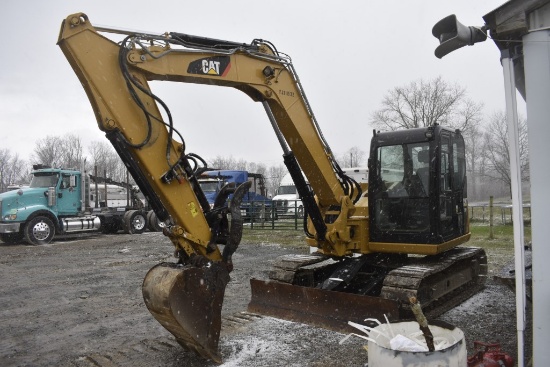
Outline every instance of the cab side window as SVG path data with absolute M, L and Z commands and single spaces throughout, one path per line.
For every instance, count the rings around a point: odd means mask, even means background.
M 62 181 L 61 179 L 60 189 L 69 189 L 71 186 L 71 176 L 69 175 L 62 175 Z M 73 179 L 74 181 L 74 178 Z

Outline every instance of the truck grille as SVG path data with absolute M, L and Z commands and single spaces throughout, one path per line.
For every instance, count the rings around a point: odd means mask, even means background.
M 275 201 L 276 205 L 276 208 L 281 209 L 283 209 L 287 207 L 288 206 L 288 202 L 285 200 L 277 200 Z

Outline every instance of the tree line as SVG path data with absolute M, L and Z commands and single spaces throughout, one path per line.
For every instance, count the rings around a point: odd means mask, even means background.
M 0 192 L 4 192 L 11 186 L 18 186 L 27 185 L 30 180 L 30 174 L 33 164 L 43 164 L 52 167 L 83 170 L 90 174 L 96 175 L 97 167 L 97 176 L 106 177 L 119 182 L 125 182 L 127 178 L 127 171 L 126 167 L 110 143 L 106 141 L 94 141 L 85 149 L 79 136 L 72 134 L 67 134 L 62 136 L 48 136 L 37 141 L 33 151 L 28 161 L 22 159 L 8 149 L 0 149 Z M 249 162 L 243 159 L 236 159 L 232 157 L 217 156 L 211 159 L 206 159 L 209 168 L 214 169 L 243 170 L 264 175 L 266 187 L 270 196 L 274 194 L 287 171 L 283 164 L 268 166 L 262 163 Z
M 465 138 L 468 182 L 468 193 L 471 200 L 485 200 L 489 195 L 500 196 L 509 195 L 511 184 L 509 165 L 509 147 L 507 135 L 508 131 L 505 114 L 498 111 L 487 117 L 482 114 L 483 104 L 468 98 L 466 90 L 462 86 L 449 84 L 439 77 L 431 80 L 419 80 L 391 89 L 383 96 L 380 108 L 372 113 L 370 122 L 374 128 L 383 131 L 424 127 L 438 124 L 461 130 Z M 98 167 L 98 175 L 107 177 L 117 181 L 125 181 L 127 176 L 126 168 L 108 141 L 94 141 L 85 149 L 80 138 L 72 133 L 61 136 L 48 136 L 37 141 L 29 162 L 12 153 L 9 149 L 0 149 L 0 192 L 5 191 L 10 184 L 27 185 L 32 164 L 40 163 L 56 167 L 83 169 L 94 175 L 94 167 Z M 206 161 L 211 169 L 245 170 L 264 175 L 269 196 L 274 194 L 287 170 L 283 164 L 268 166 L 262 163 L 251 162 L 244 159 L 219 155 Z M 355 146 L 335 157 L 342 167 L 366 167 L 367 152 L 359 147 Z M 521 173 L 524 181 L 528 182 L 529 178 L 527 124 L 525 118 L 520 118 L 519 126 Z
M 106 141 L 94 141 L 85 149 L 80 138 L 73 134 L 67 134 L 63 136 L 48 136 L 37 141 L 33 153 L 28 161 L 22 159 L 16 154 L 11 153 L 8 149 L 0 149 L 0 192 L 6 191 L 10 185 L 19 186 L 29 184 L 31 168 L 33 164 L 42 164 L 54 167 L 60 167 L 70 169 L 84 170 L 91 174 L 96 175 L 95 169 L 98 168 L 97 176 L 106 177 L 119 182 L 125 182 L 127 178 L 127 171 L 125 166 L 110 143 Z M 206 159 L 209 168 L 215 170 L 243 170 L 264 175 L 265 181 L 265 186 L 269 196 L 274 196 L 283 178 L 288 172 L 284 164 L 268 166 L 263 163 L 251 162 L 244 159 L 218 155 L 210 159 Z M 339 160 L 342 167 L 348 167 L 366 165 L 365 159 L 366 153 L 357 147 L 353 147 L 341 155 Z

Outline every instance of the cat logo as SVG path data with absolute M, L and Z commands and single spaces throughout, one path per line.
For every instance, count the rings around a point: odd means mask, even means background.
M 231 65 L 229 56 L 215 56 L 196 60 L 190 63 L 187 70 L 188 74 L 195 74 L 217 76 L 223 77 L 226 76 L 230 69 Z

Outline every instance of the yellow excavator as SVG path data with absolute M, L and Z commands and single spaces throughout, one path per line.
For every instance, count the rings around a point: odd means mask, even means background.
M 283 151 L 283 159 L 296 185 L 305 209 L 304 231 L 307 243 L 316 251 L 306 255 L 285 256 L 276 260 L 269 280 L 251 279 L 252 294 L 249 311 L 344 331 L 348 321 L 361 321 L 367 317 L 385 317 L 395 320 L 409 316 L 408 297 L 416 296 L 426 309 L 436 314 L 471 295 L 482 285 L 486 267 L 486 255 L 482 249 L 459 246 L 470 239 L 466 190 L 465 146 L 461 133 L 438 125 L 395 132 L 375 132 L 371 141 L 368 188 L 355 182 L 339 166 L 320 129 L 290 58 L 268 41 L 256 39 L 249 43 L 239 43 L 178 33 L 150 34 L 93 26 L 83 12 L 68 16 L 62 23 L 58 43 L 86 91 L 100 128 L 113 145 L 160 220 L 165 221 L 164 233 L 175 246 L 175 262 L 158 264 L 149 271 L 143 282 L 144 301 L 150 312 L 171 333 L 182 346 L 218 363 L 222 361 L 218 348 L 224 292 L 233 268 L 232 257 L 241 240 L 243 223 L 238 206 L 248 186 L 226 186 L 211 209 L 196 179 L 207 169 L 205 161 L 198 155 L 186 151 L 184 136 L 175 129 L 169 107 L 150 90 L 148 81 L 167 81 L 237 88 L 263 106 Z M 121 41 L 115 42 L 102 34 L 115 34 Z

